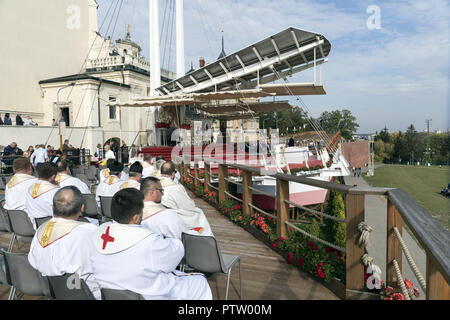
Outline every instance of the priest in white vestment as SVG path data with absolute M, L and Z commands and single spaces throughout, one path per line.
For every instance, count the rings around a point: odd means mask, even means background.
M 70 170 L 68 161 L 66 160 L 59 160 L 57 163 L 57 172 L 58 172 L 55 180 L 57 181 L 60 186 L 61 187 L 70 186 L 74 186 L 78 188 L 82 194 L 89 194 L 91 193 L 89 187 L 84 182 L 77 178 L 72 176 L 69 174 Z
M 140 190 L 140 183 L 142 175 L 143 168 L 139 161 L 134 162 L 130 167 L 129 176 L 128 180 L 123 183 L 120 187 L 120 189 L 131 188 L 136 188 L 134 189 Z
M 181 241 L 174 238 L 168 238 L 153 232 L 141 225 L 143 210 L 144 206 L 142 193 L 134 188 L 126 188 L 116 193 L 112 200 L 111 212 L 114 222 L 103 223 L 96 231 L 93 239 L 95 250 L 91 257 L 92 266 L 95 278 L 101 287 L 119 290 L 129 290 L 142 295 L 145 299 L 152 300 L 166 299 L 171 300 L 209 300 L 213 297 L 208 283 L 203 274 L 189 274 L 177 271 L 176 269 L 184 255 L 184 249 Z
M 84 206 L 81 192 L 74 186 L 68 186 L 58 190 L 53 199 L 53 218 L 39 227 L 32 241 L 28 255 L 28 259 L 32 267 L 41 272 L 43 276 L 56 276 L 63 275 L 67 273 L 76 273 L 79 278 L 85 281 L 96 299 L 101 299 L 100 287 L 95 279 L 93 275 L 90 257 L 94 249 L 92 238 L 97 227 L 92 224 L 78 221 Z
M 25 157 L 17 157 L 13 162 L 13 170 L 14 174 L 11 178 L 6 186 L 5 191 L 5 200 L 4 209 L 9 210 L 21 210 L 26 211 L 26 199 L 24 195 L 33 184 L 39 180 L 33 176 L 32 165 L 29 159 Z
M 189 230 L 175 211 L 162 205 L 161 200 L 164 191 L 158 178 L 152 177 L 147 177 L 141 181 L 141 191 L 144 196 L 144 203 L 143 218 L 141 224 L 145 227 L 154 232 L 162 235 L 166 237 L 182 239 L 181 235 L 183 232 L 195 235 L 199 235 L 199 232 L 195 230 Z
M 194 201 L 188 195 L 183 185 L 174 182 L 175 170 L 175 166 L 173 162 L 170 161 L 163 164 L 161 168 L 161 179 L 160 177 L 161 184 L 164 190 L 164 194 L 161 202 L 163 205 L 176 211 L 185 224 L 188 229 L 197 229 L 200 235 L 209 236 L 213 236 L 213 232 L 205 215 L 201 209 L 196 206 Z
M 99 173 L 99 177 L 100 183 L 105 181 L 109 176 L 110 175 L 110 171 L 109 166 L 115 162 L 115 159 L 108 159 L 106 162 L 106 168 L 101 170 Z
M 40 218 L 48 217 L 53 215 L 52 204 L 53 206 L 53 198 L 55 194 L 60 188 L 55 180 L 57 172 L 56 165 L 50 162 L 40 163 L 37 169 L 39 180 L 30 186 L 25 194 L 26 202 L 25 201 L 26 211 L 35 229 L 36 229 L 35 219 Z
M 143 169 L 142 178 L 145 178 L 149 176 L 153 176 L 153 173 L 154 175 L 156 169 L 152 163 L 152 155 L 150 154 L 144 154 L 143 160 L 142 163 Z
M 97 186 L 96 193 L 96 200 L 100 208 L 100 196 L 105 196 L 112 197 L 118 191 L 119 191 L 121 186 L 123 182 L 120 178 L 123 169 L 123 165 L 116 161 L 109 166 L 110 173 L 108 178 L 106 179 Z

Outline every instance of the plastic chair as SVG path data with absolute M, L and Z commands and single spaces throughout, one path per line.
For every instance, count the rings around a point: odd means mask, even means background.
M 91 194 L 82 194 L 82 195 L 84 202 L 84 210 L 83 215 L 94 218 L 98 218 L 97 219 L 101 216 L 98 210 L 98 208 L 97 203 L 95 199 L 95 195 Z
M 113 289 L 101 288 L 101 294 L 102 300 L 145 300 L 142 295 L 139 294 L 135 292 L 127 290 L 119 290 Z
M 8 250 L 8 252 L 12 252 L 14 240 L 15 240 L 17 236 L 26 237 L 24 238 L 32 239 L 35 233 L 33 225 L 28 215 L 25 211 L 21 210 L 7 210 L 7 213 L 10 225 L 11 231 L 13 233 Z
M 8 300 L 13 300 L 15 296 L 15 291 L 17 290 L 24 294 L 34 296 L 42 296 L 51 297 L 49 288 L 47 282 L 42 275 L 29 264 L 28 258 L 28 254 L 22 253 L 9 253 L 2 249 L 2 253 L 4 258 L 7 283 L 12 286 Z
M 101 210 L 103 216 L 109 219 L 112 219 L 111 213 L 111 209 L 112 197 L 108 196 L 100 196 Z
M 96 300 L 89 288 L 84 280 L 79 278 L 78 274 L 72 273 L 67 273 L 60 276 L 47 276 L 50 292 L 52 297 L 57 300 Z M 80 286 L 77 289 L 77 284 Z
M 240 299 L 242 300 L 242 278 L 240 257 L 226 254 L 221 254 L 216 239 L 210 236 L 199 236 L 182 233 L 182 241 L 185 248 L 185 254 L 184 259 L 186 264 L 194 269 L 203 273 L 212 274 L 218 273 L 227 275 L 227 283 L 225 297 L 227 301 L 229 288 L 231 270 L 238 261 L 239 263 L 240 295 Z
M 49 220 L 52 219 L 52 216 L 47 216 L 49 217 L 37 218 L 35 219 L 36 229 L 37 229 L 43 224 Z

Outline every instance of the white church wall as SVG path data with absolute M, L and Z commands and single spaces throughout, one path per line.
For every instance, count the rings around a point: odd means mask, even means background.
M 0 48 L 2 48 L 2 55 L 0 61 L 0 69 L 2 73 L 0 80 L 0 109 L 9 111 L 13 114 L 43 113 L 41 91 L 38 82 L 45 79 L 78 73 L 88 52 L 89 37 L 93 38 L 91 30 L 97 29 L 96 6 L 94 0 L 38 0 L 5 0 L 0 2 Z M 36 119 L 42 124 L 51 124 L 43 121 L 37 115 Z

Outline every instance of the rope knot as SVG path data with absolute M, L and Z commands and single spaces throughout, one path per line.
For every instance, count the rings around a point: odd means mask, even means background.
M 370 233 L 372 230 L 373 229 L 364 222 L 360 222 L 358 225 L 358 231 L 362 232 L 361 233 L 361 235 L 358 241 L 358 244 L 361 248 L 361 246 L 368 247 L 370 243 L 369 242 L 369 237 Z

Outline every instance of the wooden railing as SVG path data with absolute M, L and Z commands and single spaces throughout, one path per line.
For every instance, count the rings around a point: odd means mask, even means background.
M 450 240 L 450 234 L 427 212 L 421 207 L 401 189 L 350 186 L 286 174 L 270 174 L 276 181 L 276 216 L 254 206 L 252 199 L 252 191 L 256 191 L 252 186 L 252 175 L 267 175 L 267 171 L 238 164 L 206 159 L 202 159 L 204 163 L 204 187 L 206 191 L 213 189 L 217 190 L 219 203 L 230 196 L 242 203 L 242 210 L 244 215 L 249 215 L 255 210 L 277 220 L 277 238 L 287 237 L 290 228 L 304 233 L 289 221 L 289 205 L 296 206 L 303 209 L 309 209 L 289 201 L 289 182 L 294 182 L 340 192 L 345 195 L 346 219 L 341 221 L 346 223 L 347 238 L 346 243 L 346 248 L 338 248 L 346 253 L 346 298 L 353 298 L 356 292 L 364 292 L 364 267 L 360 260 L 365 252 L 357 243 L 359 236 L 358 225 L 365 220 L 365 195 L 377 195 L 386 197 L 388 201 L 387 210 L 386 269 L 386 281 L 389 286 L 397 283 L 402 269 L 402 253 L 405 249 L 401 237 L 403 222 L 408 226 L 426 253 L 426 283 L 422 286 L 426 293 L 426 299 L 439 300 L 450 300 L 450 252 L 449 248 Z M 228 168 L 240 169 L 242 173 L 242 199 L 234 197 L 228 190 L 228 183 L 236 183 L 228 177 Z M 182 158 L 177 158 L 178 168 L 183 177 L 189 176 L 193 178 L 195 184 L 199 181 L 198 174 L 198 159 L 194 161 L 194 175 L 190 175 L 190 162 L 184 162 Z M 218 188 L 211 185 L 211 163 L 218 163 Z M 340 219 L 318 212 L 314 212 L 328 218 Z M 420 274 L 415 269 L 414 272 L 421 283 Z

